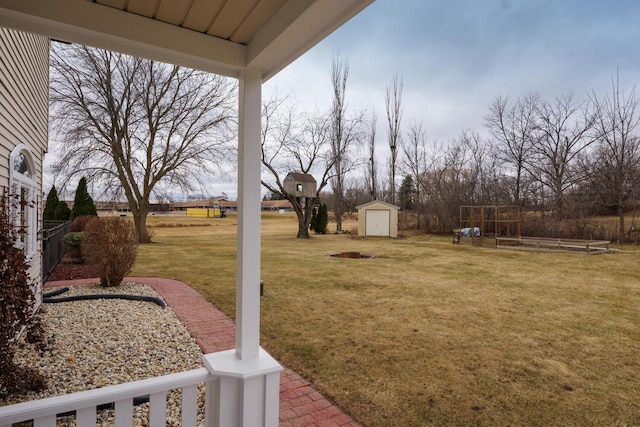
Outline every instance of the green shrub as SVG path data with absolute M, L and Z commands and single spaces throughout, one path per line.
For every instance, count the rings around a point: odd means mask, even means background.
M 64 237 L 64 241 L 66 245 L 70 248 L 81 248 L 82 244 L 83 233 L 81 232 L 68 232 Z
M 64 240 L 67 250 L 67 254 L 71 259 L 73 263 L 79 264 L 83 262 L 82 249 L 82 244 L 83 232 L 70 232 L 64 235 Z
M 45 336 L 39 313 L 34 314 L 35 304 L 35 297 L 32 290 L 32 281 L 28 274 L 29 266 L 25 259 L 24 253 L 15 247 L 16 234 L 9 216 L 7 203 L 4 197 L 0 197 L 0 376 L 0 392 L 9 393 L 30 390 L 40 390 L 46 386 L 45 381 L 40 372 L 32 367 L 19 365 L 14 362 L 16 347 L 23 342 L 32 346 L 41 353 L 48 349 L 49 343 Z M 25 341 L 15 339 L 20 332 L 24 333 Z M 36 362 L 31 366 L 37 366 Z
M 98 218 L 88 223 L 82 236 L 82 253 L 84 258 L 88 263 L 96 265 L 100 274 L 101 285 L 106 287 L 119 285 L 127 273 L 131 271 L 137 255 L 138 241 L 135 228 L 132 222 L 120 217 L 108 217 L 106 218 Z

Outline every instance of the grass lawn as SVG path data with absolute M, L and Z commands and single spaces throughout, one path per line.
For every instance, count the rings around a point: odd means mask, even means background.
M 628 246 L 618 253 L 589 256 L 582 254 L 509 251 L 452 245 L 450 238 L 411 234 L 396 240 L 381 238 L 356 238 L 345 235 L 314 236 L 308 240 L 295 239 L 297 224 L 293 215 L 263 215 L 261 276 L 265 283 L 265 295 L 262 299 L 262 344 L 275 358 L 314 381 L 315 385 L 363 424 L 370 426 L 470 425 L 640 425 L 640 247 Z M 154 227 L 156 243 L 140 247 L 137 265 L 132 274 L 164 276 L 183 280 L 199 290 L 205 297 L 233 317 L 235 308 L 236 217 L 201 220 L 206 227 Z M 345 251 L 357 251 L 375 256 L 370 259 L 338 259 L 327 255 Z M 182 221 L 186 218 L 149 217 L 150 224 Z

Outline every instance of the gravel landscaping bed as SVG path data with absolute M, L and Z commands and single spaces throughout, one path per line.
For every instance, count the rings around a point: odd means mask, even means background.
M 54 336 L 55 344 L 50 354 L 41 356 L 32 351 L 18 350 L 17 361 L 21 364 L 38 367 L 47 380 L 48 386 L 45 390 L 17 395 L 0 396 L 0 406 L 154 377 L 202 367 L 200 348 L 168 306 L 165 310 L 153 303 L 140 301 L 100 299 L 96 300 L 43 304 L 43 321 L 47 334 Z M 127 283 L 113 288 L 103 288 L 97 285 L 73 286 L 63 296 L 104 293 L 140 295 L 160 297 L 151 287 L 139 284 Z M 180 404 L 178 392 L 172 392 L 168 398 L 168 424 L 179 423 Z M 134 425 L 147 425 L 148 404 L 144 404 L 134 409 Z M 113 414 L 108 410 L 98 416 L 98 423 L 107 425 L 113 422 Z M 73 425 L 73 419 L 65 423 L 58 425 Z M 200 398 L 199 402 L 202 408 L 204 399 Z M 47 293 L 57 288 L 46 288 Z

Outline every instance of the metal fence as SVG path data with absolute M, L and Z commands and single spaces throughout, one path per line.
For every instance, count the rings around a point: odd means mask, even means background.
M 42 247 L 43 251 L 42 256 L 42 267 L 43 281 L 45 281 L 66 252 L 66 248 L 64 242 L 64 237 L 69 231 L 71 222 L 67 221 L 56 225 L 54 224 L 45 224 L 45 229 L 48 225 L 53 227 L 42 230 Z

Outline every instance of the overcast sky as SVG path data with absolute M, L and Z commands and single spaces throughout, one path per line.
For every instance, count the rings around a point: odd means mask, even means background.
M 333 57 L 337 54 L 350 65 L 347 100 L 351 108 L 378 112 L 377 154 L 382 163 L 389 155 L 384 101 L 386 89 L 396 72 L 403 80 L 403 127 L 422 122 L 430 139 L 446 143 L 467 128 L 486 134 L 482 124 L 490 103 L 499 95 L 515 98 L 529 91 L 539 91 L 545 99 L 552 100 L 557 96 L 573 92 L 576 98 L 585 99 L 593 90 L 600 96 L 611 89 L 611 78 L 619 69 L 621 84 L 627 91 L 640 82 L 640 0 L 376 0 L 375 2 L 264 85 L 263 97 L 268 97 L 275 89 L 280 94 L 292 94 L 301 105 L 309 109 L 329 110 L 331 99 L 330 71 Z M 228 183 L 226 192 L 235 196 L 234 184 Z
M 378 112 L 377 153 L 382 162 L 389 156 L 384 102 L 386 88 L 396 73 L 404 79 L 403 124 L 405 129 L 413 122 L 423 122 L 429 137 L 444 144 L 465 129 L 472 129 L 484 134 L 482 123 L 490 103 L 500 94 L 515 98 L 528 91 L 538 90 L 546 100 L 572 91 L 577 98 L 585 99 L 588 91 L 602 94 L 610 90 L 612 76 L 619 70 L 622 86 L 629 90 L 640 81 L 640 0 L 376 0 L 373 4 L 304 55 L 264 85 L 263 97 L 268 97 L 276 89 L 281 94 L 292 94 L 302 106 L 309 109 L 328 110 L 331 100 L 330 68 L 335 53 L 349 63 L 350 71 L 347 89 L 347 100 L 351 108 Z M 237 193 L 235 181 L 223 182 L 216 180 L 208 191 L 216 196 L 224 191 L 234 199 Z
M 387 147 L 386 119 L 384 102 L 386 89 L 396 72 L 404 79 L 403 107 L 405 128 L 413 121 L 423 123 L 430 137 L 445 143 L 466 128 L 482 131 L 482 121 L 490 103 L 499 95 L 516 97 L 528 91 L 538 90 L 546 100 L 573 91 L 577 98 L 586 98 L 586 93 L 594 90 L 600 94 L 610 89 L 612 76 L 619 69 L 622 85 L 629 89 L 640 80 L 640 0 L 376 0 L 373 4 L 264 85 L 264 97 L 277 87 L 279 93 L 293 93 L 299 102 L 324 110 L 329 108 L 331 92 L 330 72 L 333 55 L 338 53 L 351 66 L 346 97 L 351 107 L 377 111 L 379 131 L 377 136 L 381 151 Z

